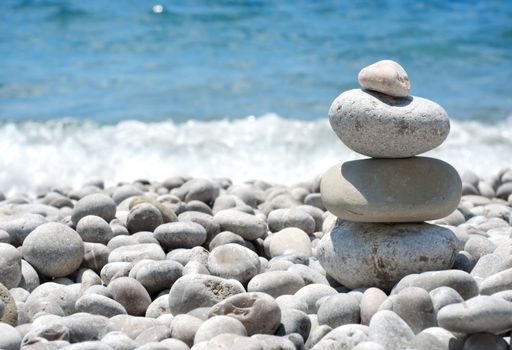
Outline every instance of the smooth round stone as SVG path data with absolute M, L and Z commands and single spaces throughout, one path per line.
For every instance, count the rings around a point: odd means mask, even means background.
M 117 248 L 110 252 L 108 260 L 109 263 L 116 262 L 129 262 L 134 263 L 141 260 L 145 259 L 156 260 L 163 260 L 166 258 L 165 254 L 160 245 L 152 243 L 146 243 L 144 244 L 138 244 L 127 246 L 122 246 Z
M 510 268 L 499 272 L 488 277 L 481 282 L 479 286 L 480 290 L 480 294 L 485 295 L 490 295 L 495 293 L 512 289 L 512 268 Z
M 78 269 L 84 257 L 84 245 L 80 236 L 72 229 L 60 223 L 53 222 L 44 224 L 38 227 L 28 235 L 23 243 L 23 258 L 42 274 L 49 277 L 63 277 Z
M 220 227 L 218 223 L 214 219 L 212 215 L 203 212 L 195 211 L 187 211 L 180 214 L 178 218 L 180 222 L 194 222 L 204 227 L 207 233 L 207 242 L 211 241 L 220 231 Z
M 376 158 L 402 158 L 411 157 L 428 151 L 440 145 L 447 138 L 450 128 L 450 124 L 448 116 L 445 110 L 435 102 L 420 97 L 412 96 L 401 98 L 395 98 L 376 92 L 354 89 L 345 92 L 338 96 L 331 105 L 329 112 L 329 119 L 332 129 L 345 145 L 357 153 Z
M 442 218 L 448 215 L 456 209 L 461 196 L 461 183 L 457 171 L 449 164 L 433 158 L 421 157 L 415 157 L 406 159 L 367 159 L 350 161 L 332 167 L 322 176 L 321 185 L 321 192 L 324 204 L 329 211 L 341 219 L 360 222 L 418 222 Z M 430 174 L 426 178 L 423 174 Z
M 464 251 L 465 251 L 472 255 L 475 259 L 479 259 L 483 256 L 491 253 L 496 249 L 496 245 L 488 239 L 484 237 L 478 236 L 474 236 L 469 238 L 464 247 Z
M 470 273 L 472 277 L 478 278 L 485 279 L 492 275 L 508 269 L 512 267 L 512 256 L 505 254 L 493 253 L 482 256 L 476 263 L 472 269 Z
M 336 295 L 326 297 L 323 301 L 319 301 L 320 305 L 318 309 L 318 321 L 321 325 L 325 324 L 333 328 L 335 328 L 347 324 L 356 324 L 360 323 L 360 308 L 359 301 L 351 295 L 341 293 Z
M 464 300 L 477 296 L 479 291 L 477 283 L 473 277 L 464 271 L 454 270 L 445 270 L 443 271 L 430 271 L 417 274 L 412 274 L 405 277 L 392 289 L 392 294 L 396 294 L 406 287 L 419 287 L 424 289 L 429 292 L 436 288 L 445 286 L 453 288 Z
M 100 273 L 100 277 L 103 283 L 103 284 L 107 285 L 116 278 L 128 276 L 130 271 L 134 264 L 127 262 L 112 262 L 114 263 L 109 263 L 105 265 L 102 269 Z
M 196 333 L 194 339 L 194 343 L 196 344 L 203 341 L 208 341 L 220 334 L 228 333 L 243 336 L 247 336 L 246 330 L 243 324 L 238 320 L 234 318 L 227 316 L 214 316 L 201 324 Z
M 387 299 L 387 295 L 381 290 L 379 288 L 371 287 L 364 292 L 360 302 L 361 325 L 368 325 L 370 321 L 373 316 L 379 309 L 382 303 Z
M 307 339 L 309 335 L 312 326 L 312 322 L 306 313 L 295 309 L 286 309 L 281 311 L 281 323 L 279 327 L 276 332 L 276 335 L 280 335 L 282 336 L 295 333 L 300 335 L 303 339 Z
M 271 271 L 263 273 L 257 275 L 250 280 L 247 286 L 247 292 L 262 292 L 270 295 L 275 298 L 284 295 L 290 295 L 295 293 L 300 289 L 305 286 L 304 280 L 296 273 L 289 271 Z
M 210 251 L 217 247 L 225 244 L 232 243 L 238 244 L 243 246 L 245 244 L 245 240 L 239 235 L 229 231 L 224 231 L 219 233 L 210 241 L 209 246 Z
M 259 272 L 260 266 L 260 261 L 257 254 L 249 249 L 237 244 L 230 243 L 225 245 L 220 246 L 212 250 L 209 255 L 207 265 L 208 270 L 212 275 L 228 279 L 235 279 L 244 285 Z
M 116 188 L 112 194 L 112 199 L 118 204 L 122 203 L 125 200 L 131 197 L 138 196 L 142 195 L 143 194 L 141 190 L 135 186 L 130 184 L 128 184 Z
M 316 302 L 323 297 L 339 294 L 333 287 L 327 285 L 321 284 L 309 284 L 297 291 L 294 295 L 296 297 L 307 305 L 307 314 L 316 314 L 318 311 L 318 306 Z
M 205 203 L 212 203 L 219 196 L 220 190 L 220 186 L 216 182 L 206 179 L 202 179 L 198 178 L 196 179 L 192 179 L 186 182 L 180 187 L 172 191 L 171 193 L 175 193 L 186 202 L 189 202 L 195 200 L 201 201 Z
M 372 318 L 369 325 L 369 339 L 382 345 L 387 349 L 409 349 L 410 344 L 414 338 L 414 334 L 405 321 L 400 318 L 396 313 L 387 310 L 383 310 L 376 313 Z
M 28 235 L 32 231 L 39 226 L 43 224 L 48 221 L 42 215 L 36 214 L 29 213 L 25 214 L 16 214 L 12 216 L 3 217 L 5 218 L 0 217 L 0 228 L 8 233 L 10 237 L 10 244 L 16 247 L 21 246 L 24 240 Z
M 232 317 L 240 321 L 245 327 L 249 336 L 256 334 L 274 334 L 280 324 L 281 318 L 281 311 L 276 301 L 270 296 L 264 293 L 252 292 L 254 293 L 243 293 L 231 296 L 213 306 L 209 312 L 210 317 L 218 315 L 224 315 Z
M 6 350 L 16 350 L 20 349 L 20 346 L 22 341 L 22 337 L 16 329 L 10 325 L 4 323 L 0 323 L 0 348 Z
M 236 209 L 227 209 L 219 211 L 215 214 L 214 219 L 220 226 L 221 231 L 229 231 L 237 234 L 247 240 L 255 240 L 264 236 L 267 231 L 267 223 L 260 217 L 243 212 Z
M 170 250 L 177 248 L 192 248 L 201 245 L 206 241 L 207 233 L 203 226 L 193 222 L 174 222 L 168 223 L 159 226 L 155 229 L 154 234 L 155 237 L 165 250 Z
M 94 340 L 101 338 L 105 334 L 112 330 L 109 326 L 109 319 L 103 316 L 84 313 L 75 313 L 75 314 L 57 319 L 53 322 L 60 323 L 69 330 L 69 343 L 76 343 Z M 54 323 L 50 321 L 48 324 Z
M 167 325 L 158 325 L 147 329 L 140 333 L 135 339 L 136 344 L 140 346 L 146 346 L 151 343 L 160 341 L 171 337 L 172 329 Z
M 241 283 L 235 280 L 229 280 L 214 276 L 197 274 L 195 275 L 186 275 L 179 278 L 172 286 L 169 293 L 169 309 L 173 315 L 183 314 L 200 307 L 210 307 L 227 298 L 236 294 L 242 293 L 246 292 Z
M 132 350 L 136 348 L 136 344 L 134 340 L 133 340 L 125 334 L 121 332 L 117 331 L 106 333 L 101 340 L 101 342 L 111 347 L 116 350 Z
M 152 294 L 159 292 L 164 289 L 169 288 L 176 280 L 182 276 L 183 266 L 176 261 L 168 260 L 153 261 L 149 260 L 144 260 L 137 263 L 132 269 L 129 274 L 129 277 L 133 278 L 140 282 L 149 293 Z
M 464 302 L 445 306 L 437 313 L 437 319 L 439 326 L 453 332 L 472 334 L 473 333 L 486 333 L 499 334 L 512 330 L 512 303 L 498 297 L 488 296 L 477 296 Z
M 101 315 L 109 318 L 116 315 L 121 314 L 127 314 L 125 308 L 118 302 L 102 295 L 88 294 L 89 295 L 84 295 L 78 299 L 75 305 L 77 312 L 83 312 L 93 314 Z
M 406 322 L 414 333 L 416 334 L 427 328 L 436 326 L 436 316 L 431 298 L 428 292 L 422 288 L 414 287 L 409 287 L 402 290 L 392 298 L 392 310 Z
M 463 302 L 464 300 L 454 289 L 449 287 L 443 286 L 444 287 L 439 287 L 432 290 L 429 294 L 431 298 L 433 307 L 436 314 L 442 308 L 447 305 L 459 303 Z
M 457 239 L 451 230 L 438 226 L 422 223 L 388 224 L 370 223 L 360 223 L 338 220 L 336 227 L 322 238 L 317 247 L 317 256 L 325 271 L 337 281 L 348 288 L 369 287 L 373 286 L 388 291 L 395 283 L 408 274 L 426 271 L 439 270 L 451 268 L 456 253 Z
M 188 346 L 192 346 L 194 342 L 194 338 L 196 333 L 200 327 L 204 323 L 201 319 L 194 317 L 190 315 L 178 315 L 173 318 L 170 326 L 171 330 L 171 336 L 182 341 L 188 345 Z
M 307 256 L 311 256 L 312 253 L 311 248 L 311 241 L 306 233 L 302 230 L 298 228 L 289 227 L 282 230 L 276 233 L 269 237 L 269 251 L 271 257 L 276 257 L 285 254 L 285 252 L 292 251 L 303 253 Z
M 295 227 L 300 229 L 309 234 L 313 233 L 315 231 L 316 223 L 312 216 L 305 211 L 298 208 L 294 208 L 284 209 L 285 208 L 273 210 L 268 216 L 267 219 L 268 227 L 272 232 L 276 232 L 288 227 Z
M 173 316 L 170 314 L 169 305 L 169 296 L 168 294 L 164 294 L 159 296 L 155 299 L 153 301 L 148 307 L 146 311 L 145 317 L 153 318 L 157 318 L 163 315 L 169 315 Z
M 132 199 L 129 204 L 129 208 L 130 210 L 136 206 L 143 203 L 148 203 L 152 205 L 157 208 L 160 212 L 164 223 L 172 222 L 177 221 L 177 217 L 175 213 L 166 205 L 150 197 L 144 196 L 139 196 Z
M 362 88 L 369 90 L 375 91 L 394 97 L 405 97 L 409 95 L 410 89 L 410 84 L 408 76 L 406 72 L 401 65 L 394 61 L 390 60 L 381 60 L 366 67 L 361 70 L 358 75 L 358 81 Z
M 156 207 L 151 204 L 147 203 L 141 203 L 131 209 L 128 215 L 127 220 L 127 228 L 130 233 L 135 233 L 143 231 L 147 231 L 151 232 L 153 231 L 164 222 L 160 211 Z
M 419 350 L 443 350 L 447 349 L 452 350 L 462 350 L 463 344 L 463 338 L 457 337 L 452 333 L 440 327 L 430 327 L 417 334 L 415 338 L 411 344 Z
M 333 329 L 329 332 L 312 348 L 313 350 L 336 349 L 352 349 L 360 343 L 365 342 L 369 340 L 368 333 L 368 327 L 361 325 L 352 324 L 348 325 L 344 325 Z M 391 347 L 390 349 L 396 349 Z
M 76 230 L 84 242 L 88 242 L 97 243 L 107 244 L 114 236 L 112 230 L 110 226 L 105 220 L 98 216 L 93 215 L 89 215 L 82 218 L 78 223 L 76 227 Z
M 90 194 L 80 199 L 76 204 L 73 210 L 71 218 L 73 225 L 77 225 L 78 222 L 84 217 L 90 215 L 94 215 L 98 216 L 102 218 L 108 222 L 114 218 L 116 213 L 116 205 L 114 201 L 108 196 L 104 194 L 100 193 L 93 193 L 95 194 Z
M 138 316 L 144 315 L 148 307 L 151 303 L 151 299 L 148 293 L 140 282 L 132 278 L 126 277 L 119 277 L 119 278 L 112 280 L 107 287 L 115 300 L 123 306 L 129 315 Z
M 8 232 L 4 230 L 0 229 L 0 243 L 5 243 L 10 244 L 11 242 L 11 238 Z
M 13 246 L 9 244 L 5 243 L 0 243 L 0 282 L 4 285 L 9 289 L 17 287 L 20 282 L 22 278 L 22 262 L 21 264 L 22 257 L 19 251 Z

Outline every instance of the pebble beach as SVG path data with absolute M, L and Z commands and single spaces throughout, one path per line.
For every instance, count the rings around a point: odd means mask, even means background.
M 321 199 L 319 178 L 297 184 L 273 184 L 261 181 L 234 183 L 228 179 L 208 179 L 173 177 L 160 182 L 143 180 L 106 187 L 101 179 L 93 179 L 79 188 L 61 187 L 35 197 L 20 194 L 0 198 L 0 264 L 1 298 L 0 349 L 313 349 L 508 349 L 512 325 L 512 301 L 511 218 L 512 169 L 504 169 L 493 177 L 482 179 L 472 172 L 462 173 L 463 195 L 455 211 L 446 217 L 432 222 L 453 232 L 457 239 L 457 252 L 451 269 L 408 274 L 390 288 L 347 288 L 328 275 L 317 258 L 317 245 L 336 224 L 336 217 L 325 209 Z

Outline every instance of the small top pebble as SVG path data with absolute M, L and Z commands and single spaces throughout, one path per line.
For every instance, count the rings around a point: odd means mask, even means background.
M 359 83 L 364 89 L 376 91 L 394 97 L 405 97 L 409 95 L 410 91 L 410 84 L 408 76 L 406 72 L 401 65 L 394 61 L 390 60 L 382 60 L 364 68 L 359 72 L 358 79 Z

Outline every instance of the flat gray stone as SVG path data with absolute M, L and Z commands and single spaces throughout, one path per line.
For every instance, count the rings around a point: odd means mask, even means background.
M 194 222 L 171 222 L 158 226 L 154 232 L 154 236 L 166 251 L 178 248 L 192 248 L 196 246 L 199 246 L 205 242 L 207 238 L 207 233 L 204 227 Z
M 169 309 L 173 315 L 183 314 L 200 307 L 210 307 L 227 298 L 236 294 L 242 293 L 246 292 L 241 283 L 235 280 L 229 280 L 214 276 L 204 275 L 196 274 L 198 275 L 186 275 L 179 278 L 171 287 L 169 295 Z
M 221 231 L 230 231 L 239 235 L 247 240 L 254 240 L 263 236 L 264 236 L 267 230 L 267 224 L 264 219 L 235 209 L 227 209 L 217 212 L 214 217 L 214 220 L 219 224 Z
M 405 350 L 410 348 L 410 344 L 414 338 L 414 334 L 405 321 L 400 318 L 395 312 L 384 310 L 376 313 L 371 320 L 369 326 L 369 339 L 382 345 L 387 349 Z
M 387 224 L 373 223 L 360 223 L 338 220 L 336 227 L 329 233 L 325 235 L 317 245 L 317 256 L 326 272 L 344 286 L 352 289 L 360 287 L 378 287 L 384 290 L 389 290 L 395 283 L 408 274 L 426 271 L 447 269 L 451 267 L 456 253 L 457 240 L 454 234 L 449 230 L 439 226 L 422 223 Z
M 262 292 L 270 295 L 275 298 L 280 297 L 278 296 L 293 294 L 306 285 L 303 280 L 297 273 L 289 271 L 268 271 L 254 276 L 249 282 L 247 286 L 247 292 Z
M 72 213 L 71 220 L 73 225 L 77 225 L 78 222 L 84 217 L 88 215 L 94 215 L 98 216 L 102 218 L 108 222 L 114 218 L 116 213 L 116 203 L 108 196 L 104 194 L 100 193 L 94 193 L 85 196 L 78 201 L 75 206 Z
M 402 158 L 409 157 L 426 152 L 440 145 L 447 138 L 450 128 L 450 124 L 448 116 L 445 110 L 435 102 L 420 97 L 412 96 L 401 98 L 395 98 L 376 92 L 355 89 L 344 92 L 334 100 L 329 111 L 329 118 L 332 129 L 345 145 L 354 151 L 370 157 L 381 158 Z
M 153 243 L 144 243 L 142 244 L 138 244 L 126 246 L 122 246 L 115 249 L 110 252 L 108 259 L 108 263 L 118 262 L 122 262 L 135 263 L 141 260 L 147 259 L 156 260 L 164 260 L 166 256 L 161 246 L 157 244 Z
M 247 336 L 247 332 L 243 324 L 238 320 L 232 317 L 226 316 L 215 316 L 207 320 L 201 324 L 196 333 L 194 339 L 194 343 L 198 343 L 204 341 L 208 341 L 220 334 L 228 333 L 231 334 L 235 334 L 241 336 Z
M 256 334 L 274 334 L 279 326 L 281 319 L 281 311 L 276 301 L 270 296 L 264 293 L 252 292 L 254 293 L 242 293 L 229 297 L 215 305 L 211 308 L 209 313 L 210 317 L 217 315 L 224 315 L 232 317 L 240 321 L 245 327 L 249 336 Z
M 499 334 L 512 330 L 512 303 L 498 297 L 488 296 L 477 296 L 462 303 L 447 305 L 438 312 L 437 319 L 439 326 L 453 332 L 464 333 L 486 333 Z
M 268 238 L 269 242 L 269 252 L 271 257 L 276 257 L 284 254 L 287 252 L 299 252 L 304 254 L 307 256 L 311 256 L 312 253 L 311 248 L 311 242 L 308 235 L 303 231 L 299 228 L 289 227 L 282 230 L 274 234 Z
M 347 324 L 356 324 L 360 323 L 360 308 L 358 299 L 348 294 L 341 293 L 336 295 L 326 297 L 325 299 L 319 300 L 320 306 L 318 309 L 318 321 L 320 325 L 325 324 L 333 328 L 335 328 Z
M 405 159 L 367 159 L 350 161 L 333 166 L 322 176 L 321 185 L 321 192 L 324 205 L 332 213 L 342 219 L 360 222 L 418 222 L 442 218 L 448 215 L 456 209 L 461 197 L 461 182 L 457 171 L 449 164 L 437 159 L 424 157 L 414 157 Z M 430 174 L 426 178 L 423 174 Z

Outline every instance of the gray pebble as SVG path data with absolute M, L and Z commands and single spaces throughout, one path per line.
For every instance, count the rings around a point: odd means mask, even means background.
M 374 287 L 372 287 L 367 289 L 364 293 L 360 303 L 361 319 L 361 323 L 364 325 L 368 325 L 372 317 L 378 310 L 382 303 L 386 300 L 387 296 L 383 291 Z
M 160 245 L 152 243 L 146 243 L 142 244 L 138 244 L 127 246 L 122 246 L 117 248 L 110 252 L 108 260 L 109 263 L 116 262 L 129 262 L 134 263 L 141 260 L 145 259 L 158 260 L 164 260 L 166 256 Z
M 300 229 L 309 234 L 313 233 L 316 227 L 316 223 L 312 216 L 305 211 L 298 208 L 291 208 L 289 209 L 277 209 L 271 212 L 268 216 L 267 221 L 269 229 L 273 232 L 278 232 L 285 228 L 290 227 L 295 227 Z
M 392 290 L 392 294 L 395 294 L 404 288 L 409 287 L 419 287 L 429 291 L 439 287 L 445 286 L 450 287 L 457 291 L 465 300 L 477 295 L 479 291 L 478 286 L 475 280 L 472 276 L 465 272 L 457 270 L 445 270 L 441 271 L 432 271 L 416 274 L 409 275 L 403 278 Z
M 316 301 L 326 296 L 335 295 L 339 293 L 333 288 L 329 286 L 322 284 L 309 284 L 297 291 L 294 295 L 307 304 L 307 313 L 317 313 L 318 309 L 316 303 Z
M 164 222 L 160 211 L 156 207 L 151 204 L 147 203 L 141 203 L 131 209 L 127 218 L 127 228 L 130 233 L 136 233 L 142 231 L 153 231 Z
M 8 233 L 11 241 L 10 244 L 16 247 L 21 246 L 26 237 L 31 233 L 34 229 L 48 221 L 41 215 L 28 213 L 29 214 L 17 214 L 10 216 L 4 217 L 0 217 L 0 228 Z
M 296 293 L 300 289 L 305 286 L 303 279 L 296 273 L 289 271 L 270 271 L 254 276 L 247 285 L 247 290 L 250 292 L 261 292 L 266 293 L 275 298 L 283 295 Z
M 231 296 L 213 306 L 209 313 L 210 317 L 217 315 L 224 315 L 236 318 L 245 326 L 248 335 L 260 334 L 274 334 L 280 323 L 281 319 L 281 311 L 278 305 L 272 297 L 264 293 L 252 292 L 254 293 L 243 293 Z
M 360 308 L 358 300 L 350 295 L 341 293 L 339 294 L 325 297 L 322 301 L 319 300 L 320 305 L 318 309 L 318 320 L 319 324 L 325 324 L 333 328 L 336 328 L 342 325 L 360 323 Z
M 40 226 L 29 234 L 23 243 L 23 257 L 28 262 L 38 271 L 48 277 L 62 277 L 67 275 L 78 269 L 82 261 L 84 254 L 84 245 L 79 235 L 72 229 L 62 224 L 58 223 L 52 222 Z
M 116 213 L 116 204 L 111 198 L 104 194 L 99 193 L 95 193 L 86 196 L 80 199 L 76 204 L 73 210 L 72 214 L 71 219 L 74 225 L 75 225 L 84 217 L 88 215 L 94 215 L 98 216 L 102 218 L 108 222 L 114 218 Z
M 122 332 L 116 331 L 105 334 L 101 340 L 101 342 L 110 346 L 115 350 L 132 350 L 136 348 L 135 342 L 129 337 Z
M 201 324 L 196 333 L 194 339 L 194 343 L 196 344 L 203 341 L 208 341 L 220 334 L 227 333 L 234 334 L 242 336 L 247 336 L 246 330 L 243 324 L 238 320 L 234 318 L 227 316 L 214 316 Z
M 149 294 L 153 294 L 170 287 L 182 275 L 183 266 L 176 261 L 168 260 L 153 261 L 149 260 L 142 260 L 135 264 L 130 272 L 129 277 L 133 278 L 142 284 Z
M 307 256 L 312 256 L 311 246 L 311 242 L 308 235 L 303 231 L 298 228 L 290 227 L 282 230 L 270 236 L 269 237 L 269 252 L 271 257 L 274 257 L 282 255 L 288 252 L 299 252 L 304 254 Z
M 189 346 L 193 346 L 195 334 L 203 323 L 203 321 L 195 317 L 185 314 L 174 316 L 171 325 L 171 337 L 182 341 Z
M 322 338 L 312 349 L 317 350 L 322 350 L 327 349 L 331 350 L 340 349 L 351 349 L 358 345 L 358 344 L 369 340 L 368 333 L 369 331 L 367 326 L 351 324 L 352 325 L 344 325 L 333 329 Z
M 484 255 L 492 253 L 496 249 L 496 245 L 489 240 L 483 237 L 479 236 L 473 236 L 465 243 L 464 250 L 471 254 L 477 260 Z
M 512 304 L 498 297 L 486 296 L 477 296 L 462 303 L 447 305 L 438 312 L 437 317 L 438 325 L 452 332 L 467 333 L 479 333 L 484 332 L 498 334 L 512 330 Z
M 151 299 L 147 291 L 145 290 L 143 285 L 135 279 L 127 277 L 120 277 L 111 281 L 107 287 L 114 299 L 124 307 L 129 315 L 137 316 L 144 315 L 148 307 L 151 303 Z
M 206 241 L 207 233 L 203 226 L 193 222 L 174 222 L 161 225 L 155 229 L 154 234 L 155 237 L 165 250 L 170 250 L 177 248 L 192 248 L 201 245 Z
M 157 318 L 162 315 L 169 314 L 170 314 L 169 303 L 169 298 L 168 294 L 165 294 L 160 296 L 153 300 L 151 304 L 148 307 L 146 311 L 145 317 L 153 318 Z
M 392 309 L 401 319 L 405 321 L 414 333 L 416 334 L 427 328 L 436 326 L 436 316 L 431 298 L 427 291 L 418 287 L 409 287 L 401 290 L 392 300 Z
M 100 274 L 101 279 L 104 284 L 107 285 L 116 278 L 128 276 L 130 271 L 134 264 L 127 262 L 112 262 L 114 263 L 109 263 L 104 266 L 101 271 Z
M 490 295 L 499 292 L 512 289 L 512 268 L 511 268 L 501 271 L 486 278 L 480 283 L 480 294 L 485 295 Z
M 400 318 L 397 314 L 391 311 L 384 310 L 376 313 L 372 318 L 369 325 L 369 339 L 382 345 L 387 349 L 408 349 L 411 343 L 414 338 L 414 334 L 405 321 Z
M 307 339 L 309 335 L 311 328 L 311 321 L 307 314 L 301 311 L 294 309 L 286 309 L 281 311 L 281 323 L 279 327 L 276 332 L 276 335 L 281 335 L 281 336 L 293 333 L 299 333 L 303 339 Z
M 9 289 L 17 287 L 20 282 L 22 278 L 22 257 L 19 251 L 13 246 L 9 244 L 5 243 L 0 243 L 0 282 Z
M 213 238 L 209 244 L 209 247 L 210 251 L 219 246 L 224 244 L 233 243 L 238 244 L 243 246 L 245 241 L 244 240 L 241 236 L 232 232 L 228 231 L 223 231 L 218 234 Z
M 296 273 L 303 279 L 306 285 L 311 284 L 322 284 L 329 285 L 329 283 L 324 275 L 311 267 L 299 264 L 295 264 L 289 267 L 288 271 Z
M 149 328 L 159 325 L 158 321 L 152 318 L 140 317 L 128 315 L 117 315 L 112 317 L 109 321 L 109 325 L 112 329 L 117 330 L 122 332 L 132 339 L 135 339 L 140 333 Z
M 246 292 L 241 283 L 235 280 L 229 280 L 214 276 L 194 274 L 183 276 L 176 281 L 171 288 L 169 295 L 169 309 L 173 315 L 183 314 L 199 307 L 207 307 L 212 306 L 221 301 L 233 295 Z
M 429 294 L 431 298 L 433 307 L 436 314 L 442 308 L 447 305 L 458 303 L 460 303 L 464 301 L 462 297 L 452 288 L 444 286 L 432 290 Z
M 267 231 L 267 223 L 260 217 L 243 212 L 236 209 L 229 209 L 225 210 L 221 210 L 215 214 L 214 219 L 219 225 L 221 231 L 230 231 L 239 235 L 247 240 L 254 240 L 263 237 Z
M 207 268 L 207 267 L 197 261 L 189 261 L 183 268 L 183 275 L 192 274 L 201 274 L 210 275 L 210 273 Z
M 259 272 L 260 266 L 260 261 L 257 254 L 241 245 L 230 243 L 218 247 L 212 250 L 209 255 L 207 265 L 208 270 L 212 275 L 224 278 L 237 280 L 244 285 Z
M 84 312 L 92 314 L 101 315 L 109 318 L 115 315 L 127 313 L 125 309 L 121 304 L 116 301 L 102 295 L 88 294 L 89 295 L 84 295 L 77 300 L 75 307 L 77 312 Z
M 207 242 L 210 242 L 220 231 L 220 227 L 218 223 L 214 219 L 212 215 L 205 213 L 197 211 L 188 211 L 181 213 L 178 217 L 179 222 L 193 222 L 203 226 L 207 233 Z
M 281 295 L 275 299 L 279 306 L 281 310 L 288 309 L 295 309 L 303 312 L 307 312 L 307 304 L 303 301 L 294 295 Z
M 105 220 L 98 216 L 93 215 L 89 215 L 84 217 L 77 223 L 76 230 L 84 242 L 89 242 L 107 244 L 114 236 L 112 230 L 110 226 Z

